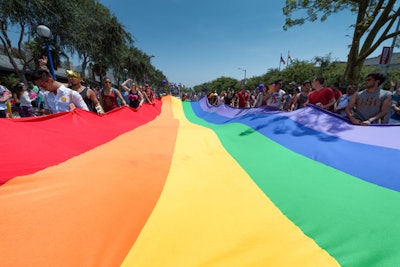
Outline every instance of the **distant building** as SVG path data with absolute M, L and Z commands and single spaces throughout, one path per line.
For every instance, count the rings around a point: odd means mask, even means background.
M 9 75 L 15 72 L 14 68 L 10 62 L 8 56 L 1 54 L 0 55 L 0 75 L 4 76 Z M 66 74 L 66 70 L 63 68 L 57 68 L 59 69 L 55 70 L 55 74 L 59 79 L 63 80 L 67 80 Z M 26 72 L 26 76 L 29 81 L 29 76 L 30 76 L 34 69 L 30 69 L 28 68 Z M 16 60 L 19 69 L 22 69 L 22 64 L 19 63 L 19 60 Z
M 399 70 L 400 68 L 400 53 L 393 53 L 389 67 L 389 70 Z M 376 56 L 376 57 L 367 58 L 364 63 L 365 66 L 371 66 L 381 68 L 385 67 L 379 64 L 380 58 L 380 56 Z

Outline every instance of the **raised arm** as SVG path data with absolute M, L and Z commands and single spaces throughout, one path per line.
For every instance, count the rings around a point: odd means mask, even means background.
M 122 83 L 121 86 L 122 90 L 127 91 L 125 92 L 129 92 L 130 90 L 129 86 L 128 88 L 127 85 L 129 82 L 133 82 L 133 81 L 132 79 L 128 79 Z

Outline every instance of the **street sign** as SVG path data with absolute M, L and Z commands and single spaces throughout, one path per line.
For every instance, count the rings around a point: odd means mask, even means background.
M 389 63 L 389 61 L 391 53 L 391 47 L 383 47 L 381 56 L 380 57 L 379 64 L 382 65 L 388 65 Z

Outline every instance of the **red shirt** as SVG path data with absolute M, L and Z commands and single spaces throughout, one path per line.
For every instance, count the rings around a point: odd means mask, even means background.
M 147 88 L 146 90 L 145 88 L 145 92 L 147 96 L 150 101 L 151 104 L 154 100 L 154 93 L 151 89 Z
M 237 94 L 238 100 L 238 106 L 239 108 L 246 107 L 248 98 L 249 98 L 249 94 L 246 92 L 239 91 Z
M 113 109 L 118 107 L 117 97 L 115 93 L 113 88 L 108 95 L 105 95 L 104 91 L 101 92 L 101 96 L 102 98 L 104 111 L 107 112 Z
M 337 101 L 342 95 L 342 92 L 338 90 L 336 91 L 334 91 L 335 100 Z
M 314 104 L 320 103 L 323 105 L 327 105 L 330 101 L 330 100 L 335 98 L 333 91 L 331 88 L 321 88 L 323 89 L 316 90 L 311 92 L 309 96 L 309 103 L 316 105 Z M 332 107 L 328 108 L 331 109 Z

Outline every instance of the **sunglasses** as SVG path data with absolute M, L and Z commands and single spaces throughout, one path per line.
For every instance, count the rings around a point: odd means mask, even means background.
M 103 83 L 107 84 L 111 84 L 111 82 L 110 81 L 106 81 Z
M 36 83 L 37 86 L 42 89 L 47 89 L 48 84 L 48 80 L 46 81 L 39 80 L 41 81 L 40 84 L 37 82 Z

